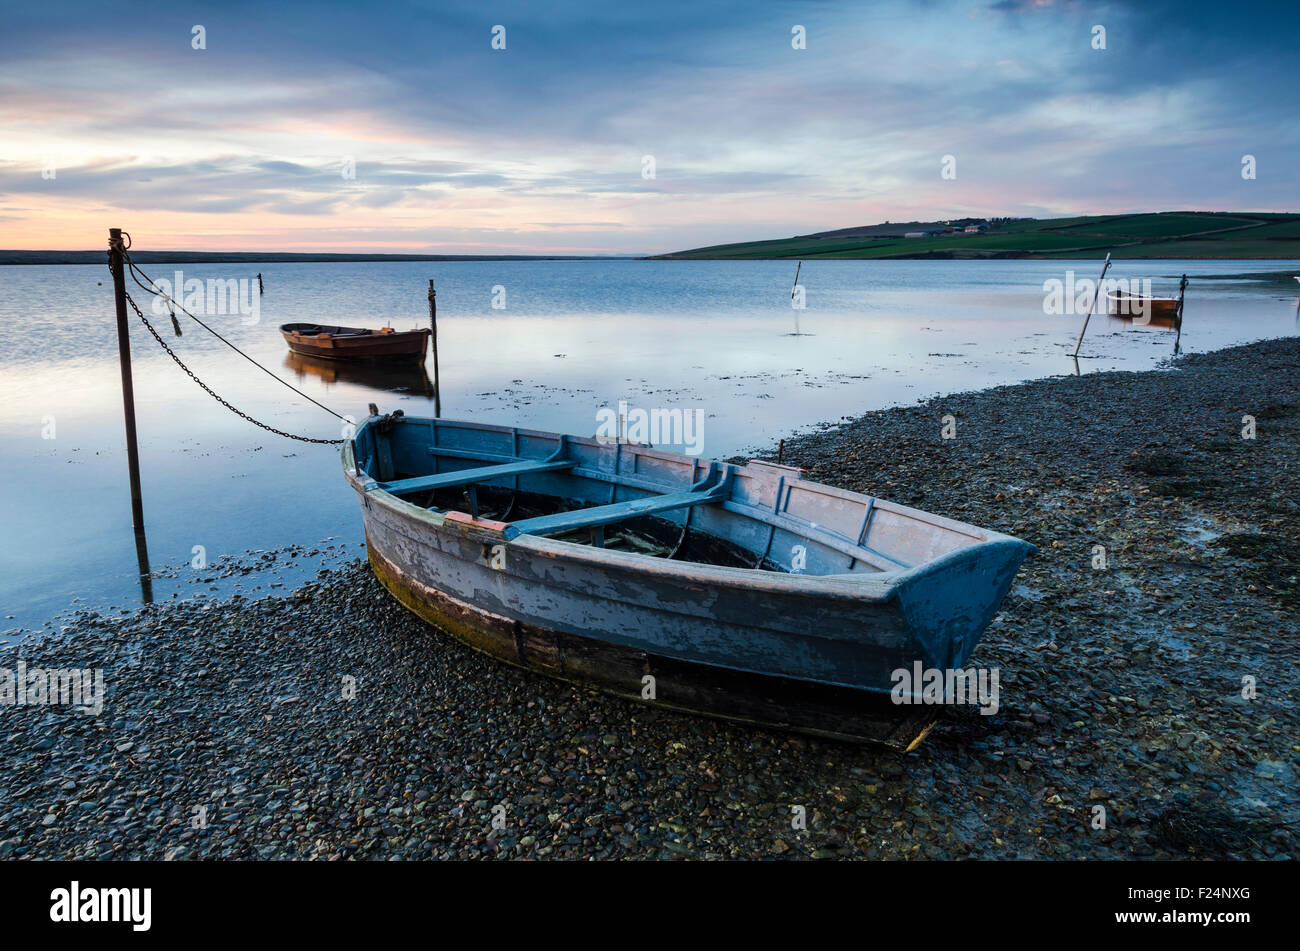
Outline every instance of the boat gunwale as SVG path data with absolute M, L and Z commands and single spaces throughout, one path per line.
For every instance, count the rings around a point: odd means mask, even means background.
M 367 505 L 376 503 L 407 519 L 444 533 L 463 536 L 486 545 L 502 545 L 531 552 L 536 555 L 592 567 L 631 570 L 687 584 L 713 583 L 779 594 L 823 595 L 872 602 L 885 602 L 909 582 L 994 548 L 1035 549 L 1031 544 L 1011 536 L 876 498 L 874 504 L 902 514 L 915 515 L 942 527 L 980 532 L 984 539 L 958 547 L 929 560 L 895 570 L 819 575 L 765 571 L 753 568 L 712 565 L 707 563 L 669 560 L 644 553 L 619 551 L 523 533 L 508 539 L 500 523 L 469 519 L 449 519 L 446 513 L 431 511 L 378 488 L 369 473 L 359 473 L 351 439 L 341 447 L 341 461 L 346 479 Z M 558 438 L 560 433 L 472 423 L 468 427 L 527 436 Z M 802 482 L 851 501 L 863 501 L 874 497 L 818 483 Z M 638 446 L 663 458 L 674 460 L 684 458 L 680 454 Z M 594 437 L 570 437 L 570 441 L 598 444 Z M 746 474 L 750 466 L 732 466 L 737 475 Z M 770 479 L 770 472 L 756 476 Z M 408 422 L 421 418 L 405 417 Z M 372 421 L 372 416 L 357 431 Z M 960 532 L 974 538 L 970 531 Z
M 310 339 L 320 335 L 345 338 L 381 337 L 386 340 L 401 336 L 428 335 L 432 332 L 427 328 L 415 328 L 408 330 L 390 329 L 386 332 L 380 329 L 334 325 L 324 325 L 307 322 L 295 322 L 279 325 L 279 330 L 284 336 L 295 335 Z M 297 328 L 313 328 L 320 328 L 313 333 Z M 335 331 L 351 331 L 348 333 L 335 333 Z
M 706 469 L 709 462 L 716 461 L 721 465 L 730 465 L 735 477 L 773 481 L 785 475 L 787 486 L 796 486 L 802 491 L 851 502 L 873 500 L 875 508 L 917 519 L 975 540 L 976 544 L 1000 534 L 975 525 L 864 493 L 802 478 L 791 480 L 788 473 L 772 471 L 767 467 L 777 465 L 760 460 L 751 460 L 750 464 L 740 465 L 700 458 L 699 463 Z M 456 428 L 470 428 L 525 437 L 558 439 L 562 435 L 571 444 L 603 448 L 617 443 L 594 436 L 581 436 L 468 421 L 434 419 L 419 417 L 402 417 L 409 422 L 432 422 L 437 424 L 454 424 Z M 623 473 L 610 469 L 597 469 L 587 466 L 576 466 L 569 472 L 577 477 L 594 478 L 601 475 L 622 485 L 644 491 L 672 491 L 668 488 L 652 489 L 632 473 Z M 643 444 L 622 440 L 621 445 L 641 456 L 671 462 L 693 457 Z M 486 462 L 514 460 L 510 455 L 475 452 L 474 457 Z M 430 445 L 429 452 L 436 455 L 439 448 L 453 448 Z M 863 548 L 847 536 L 843 536 L 850 545 Z M 370 422 L 369 418 L 358 426 L 358 432 Z
M 1175 305 L 1178 303 L 1178 298 L 1137 295 L 1109 291 L 1107 296 L 1108 300 L 1117 303 L 1129 301 L 1146 301 L 1158 303 L 1165 303 Z

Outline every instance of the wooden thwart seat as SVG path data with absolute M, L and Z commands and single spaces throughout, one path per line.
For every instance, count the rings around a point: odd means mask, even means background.
M 732 471 L 730 466 L 721 467 L 714 461 L 706 474 L 687 491 L 657 495 L 516 521 L 504 532 L 508 540 L 521 534 L 552 535 L 583 528 L 595 528 L 635 517 L 655 514 L 724 500 L 729 497 L 732 485 Z
M 719 501 L 724 497 L 718 492 L 693 490 L 632 500 L 543 516 L 513 522 L 506 532 L 507 539 L 521 534 L 552 535 L 576 529 L 600 526 L 640 516 L 649 515 Z
M 466 469 L 387 482 L 374 482 L 373 487 L 394 494 L 411 493 L 478 483 L 520 475 L 573 468 L 577 464 L 571 460 L 525 460 L 511 463 Z

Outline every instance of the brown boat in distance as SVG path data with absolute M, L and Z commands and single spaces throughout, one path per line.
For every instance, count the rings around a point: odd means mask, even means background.
M 423 363 L 431 330 L 396 331 L 390 328 L 380 330 L 304 323 L 292 323 L 280 326 L 280 330 L 291 350 L 302 355 L 333 360 Z
M 1168 329 L 1175 329 L 1177 323 L 1179 302 L 1177 298 L 1143 297 L 1116 291 L 1108 295 L 1110 316 L 1133 321 L 1138 324 Z

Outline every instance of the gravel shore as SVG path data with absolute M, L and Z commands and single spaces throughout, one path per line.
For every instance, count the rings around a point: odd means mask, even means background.
M 637 857 L 792 858 L 1296 858 L 1300 801 L 1294 776 L 1300 764 L 1300 340 L 1284 339 L 1179 359 L 1173 370 L 1062 377 L 872 413 L 843 426 L 786 441 L 785 458 L 819 479 L 1016 535 L 1039 545 L 971 663 L 1001 670 L 1000 710 L 988 717 L 971 708 L 951 709 L 913 754 L 800 738 L 653 710 L 491 663 L 424 625 L 391 600 L 359 562 L 285 597 L 156 605 L 125 618 L 78 613 L 61 634 L 0 650 L 0 667 L 103 667 L 108 699 L 99 717 L 56 706 L 0 707 L 8 764 L 0 788 L 0 858 L 266 858 Z M 1255 439 L 1242 438 L 1243 415 L 1255 418 Z M 952 415 L 957 437 L 942 439 L 943 416 Z M 797 806 L 806 810 L 806 831 L 791 827 Z

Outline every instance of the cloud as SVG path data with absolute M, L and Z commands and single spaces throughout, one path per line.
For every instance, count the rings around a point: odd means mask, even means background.
M 29 210 L 5 215 L 0 243 L 67 242 L 98 231 L 105 208 L 137 221 L 136 232 L 211 241 L 218 218 L 222 240 L 271 234 L 287 248 L 312 246 L 323 226 L 370 241 L 444 242 L 533 241 L 540 251 L 591 241 L 585 250 L 649 251 L 907 217 L 929 218 L 959 211 L 1016 214 L 1112 207 L 1286 207 L 1293 204 L 1296 127 L 1295 8 L 1280 4 L 1255 12 L 1195 3 L 966 2 L 785 4 L 664 0 L 650 8 L 634 5 L 423 3 L 346 6 L 233 4 L 194 15 L 207 29 L 207 50 L 191 49 L 189 24 L 147 6 L 130 19 L 90 3 L 75 5 L 56 22 L 31 5 L 8 11 L 0 46 L 0 124 L 7 130 L 0 170 L 0 199 Z M 1245 194 L 1235 173 L 1245 152 L 1260 156 L 1261 176 Z M 958 179 L 942 181 L 938 164 L 949 153 L 957 158 Z M 807 50 L 789 45 L 794 22 L 807 28 Z M 490 27 L 507 28 L 507 50 L 492 50 Z M 1093 49 L 1092 27 L 1106 27 L 1107 49 Z M 641 177 L 645 155 L 655 157 L 655 178 Z M 346 159 L 355 163 L 355 179 L 340 175 Z

